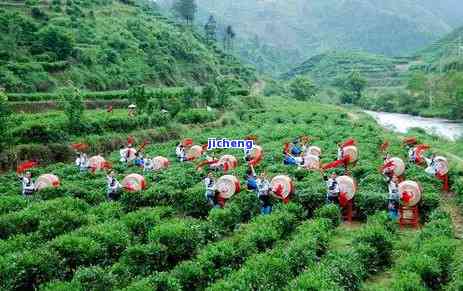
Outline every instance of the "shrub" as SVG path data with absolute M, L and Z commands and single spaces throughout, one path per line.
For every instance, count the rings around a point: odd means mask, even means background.
M 169 218 L 173 216 L 175 212 L 173 208 L 169 207 L 157 207 L 155 208 L 144 208 L 134 212 L 128 213 L 122 220 L 131 232 L 136 240 L 142 242 L 146 242 L 148 237 L 148 232 L 157 225 L 161 223 L 162 220 Z
M 185 124 L 198 124 L 207 122 L 212 121 L 215 119 L 215 114 L 206 110 L 202 109 L 190 109 L 188 110 L 179 112 L 177 116 L 178 121 Z
M 287 281 L 301 271 L 307 266 L 316 262 L 318 258 L 325 252 L 328 242 L 331 227 L 327 221 L 323 219 L 319 219 L 305 223 L 298 227 L 294 236 L 287 242 L 283 242 L 268 252 L 251 256 L 239 270 L 230 274 L 223 280 L 216 283 L 209 288 L 211 290 L 245 290 L 254 289 L 277 290 L 286 285 Z
M 199 221 L 191 219 L 172 219 L 172 220 L 164 222 L 154 227 L 149 233 L 149 240 L 153 243 L 159 243 L 168 247 L 169 252 L 169 256 L 168 258 L 170 263 L 174 263 L 182 260 L 191 257 L 199 246 L 205 243 L 206 232 L 203 224 Z
M 37 288 L 40 283 L 49 281 L 55 278 L 59 278 L 63 276 L 63 267 L 62 262 L 55 253 L 43 248 L 37 248 L 39 249 L 29 250 L 13 254 L 9 254 L 1 257 L 0 262 L 0 285 L 3 290 L 33 290 Z
M 115 283 L 115 279 L 113 275 L 102 268 L 97 266 L 87 267 L 78 269 L 74 275 L 72 281 L 74 284 L 84 290 L 108 290 L 112 289 Z
M 392 241 L 390 233 L 386 230 L 384 225 L 375 224 L 367 226 L 359 232 L 359 233 L 355 238 L 353 243 L 355 252 L 358 254 L 360 260 L 362 260 L 364 266 L 368 266 L 369 271 L 373 273 L 377 272 L 390 265 L 392 256 Z
M 169 252 L 169 248 L 159 243 L 150 243 L 148 244 L 141 244 L 133 245 L 127 248 L 124 252 L 121 258 L 120 262 L 126 266 L 127 266 L 129 271 L 132 276 L 139 276 L 137 275 L 145 276 L 153 273 L 157 271 L 161 271 L 166 269 L 172 264 L 168 260 Z
M 341 211 L 339 207 L 337 205 L 333 204 L 323 206 L 315 211 L 315 217 L 320 218 L 325 218 L 329 220 L 332 224 L 335 228 L 336 227 L 341 224 Z

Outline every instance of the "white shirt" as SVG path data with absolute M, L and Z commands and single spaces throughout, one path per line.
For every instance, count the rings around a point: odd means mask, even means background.
M 89 163 L 88 159 L 86 155 L 80 155 L 76 160 L 75 162 L 76 166 L 80 167 L 81 168 L 87 168 L 89 167 Z
M 431 175 L 436 175 L 438 172 L 438 167 L 439 167 L 438 163 L 434 160 L 428 159 L 429 158 L 424 158 L 426 162 L 427 166 L 427 169 L 426 167 L 425 172 Z
M 343 157 L 344 153 L 342 148 L 340 147 L 338 147 L 337 152 L 337 159 L 339 160 L 343 159 Z
M 332 194 L 336 194 L 336 195 L 340 193 L 340 188 L 338 182 L 335 180 L 337 179 L 329 178 L 326 183 L 328 189 L 328 193 Z
M 179 145 L 176 148 L 176 156 L 179 158 L 183 158 L 185 156 L 185 152 L 184 148 Z
M 409 159 L 414 161 L 416 158 L 416 148 L 410 148 L 408 153 L 409 157 Z
M 145 159 L 144 161 L 143 168 L 144 166 L 144 171 L 150 171 L 154 169 L 154 164 L 152 159 Z
M 108 190 L 114 192 L 121 188 L 122 188 L 121 184 L 119 183 L 115 177 L 107 176 L 107 184 Z
M 21 179 L 22 185 L 22 194 L 25 194 L 26 191 L 29 192 L 35 191 L 35 187 L 34 182 L 30 179 L 26 177 L 22 177 Z
M 260 179 L 259 177 L 256 181 L 258 196 L 266 196 L 268 195 L 271 188 L 271 185 L 269 181 L 265 179 Z
M 215 183 L 214 179 L 207 177 L 203 180 L 206 190 L 205 194 L 206 196 L 210 195 L 214 195 L 213 194 L 215 191 Z
M 397 183 L 396 183 L 392 181 L 388 184 L 389 195 L 389 199 L 395 200 L 399 200 L 399 189 Z

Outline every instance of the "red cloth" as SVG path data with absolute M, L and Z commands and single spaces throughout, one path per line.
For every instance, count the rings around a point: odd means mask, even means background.
M 223 169 L 225 174 L 229 169 L 229 165 L 228 162 L 227 162 L 223 164 Z
M 205 151 L 208 149 L 208 144 L 204 144 L 201 146 L 204 152 Z
M 341 148 L 348 147 L 346 146 L 351 146 L 356 144 L 356 141 L 353 139 L 348 139 L 348 140 L 344 142 L 341 146 Z
M 129 145 L 133 145 L 135 141 L 133 137 L 131 136 L 130 135 L 127 139 L 127 144 Z
M 193 139 L 189 138 L 185 138 L 182 142 L 182 144 L 184 147 L 188 147 L 193 145 Z
M 394 162 L 392 161 L 390 161 L 386 163 L 382 166 L 381 166 L 380 170 L 381 172 L 385 170 L 385 169 L 392 168 L 395 166 Z
M 407 204 L 411 201 L 412 197 L 412 195 L 410 193 L 406 192 L 405 191 L 402 195 L 402 201 L 406 204 Z
M 277 196 L 281 197 L 282 200 L 284 204 L 288 204 L 290 199 L 289 196 L 289 194 L 287 197 L 283 197 L 283 193 L 284 189 L 282 185 L 280 183 L 273 191 Z
M 438 173 L 437 172 L 436 177 L 443 182 L 442 191 L 448 192 L 450 190 L 449 183 L 449 178 L 447 174 L 442 174 Z
M 344 208 L 348 204 L 349 200 L 347 196 L 347 193 L 345 192 L 341 192 L 339 195 L 339 200 L 340 206 Z
M 422 145 L 418 145 L 415 150 L 416 159 L 416 163 L 419 164 L 423 163 L 424 161 L 422 156 L 426 150 L 427 150 L 431 147 L 430 146 L 425 144 L 420 144 Z
M 383 152 L 388 148 L 390 144 L 389 145 L 389 141 L 385 140 L 381 146 L 380 147 L 380 151 Z
M 78 143 L 76 144 L 72 144 L 71 147 L 78 151 L 83 151 L 87 149 L 88 147 L 88 145 L 83 143 Z
M 285 143 L 284 146 L 284 151 L 282 151 L 286 154 L 288 154 L 290 151 L 290 144 L 289 143 Z
M 59 187 L 60 185 L 60 181 L 53 181 L 52 184 L 53 187 Z
M 330 163 L 322 165 L 322 167 L 324 170 L 336 168 L 340 166 L 341 165 L 347 166 L 350 160 L 350 158 L 351 157 L 347 156 L 343 158 L 344 159 L 334 161 Z
M 403 141 L 404 143 L 409 145 L 413 145 L 417 143 L 417 141 L 416 137 L 406 137 L 408 138 L 404 138 Z
M 38 163 L 39 162 L 30 160 L 20 164 L 17 168 L 17 172 L 18 174 L 24 172 L 29 169 L 34 167 L 38 165 Z

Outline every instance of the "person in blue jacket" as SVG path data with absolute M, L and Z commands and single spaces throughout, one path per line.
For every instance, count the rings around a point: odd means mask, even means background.
M 253 166 L 251 164 L 247 171 L 246 175 L 247 189 L 252 191 L 256 191 L 257 189 L 257 177 Z
M 299 138 L 297 138 L 293 140 L 291 150 L 291 154 L 295 156 L 300 156 L 302 153 L 302 149 L 299 145 Z

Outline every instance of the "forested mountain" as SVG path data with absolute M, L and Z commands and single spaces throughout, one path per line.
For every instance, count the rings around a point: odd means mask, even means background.
M 214 80 L 220 74 L 226 75 L 230 74 L 244 78 L 252 77 L 253 71 L 242 66 L 237 59 L 223 53 L 221 49 L 209 42 L 187 25 L 181 25 L 161 15 L 154 2 L 105 0 L 64 0 L 42 1 L 35 0 L 23 1 L 7 0 L 0 2 L 0 86 L 8 92 L 40 92 L 53 91 L 71 81 L 75 86 L 94 91 L 125 89 L 133 85 L 144 84 L 155 86 L 201 85 Z
M 198 0 L 198 6 L 201 17 L 200 21 L 204 22 L 210 13 L 225 25 L 232 24 L 237 34 L 236 49 L 240 51 L 241 56 L 257 66 L 262 71 L 288 71 L 290 64 L 295 65 L 312 56 L 331 50 L 347 50 L 358 49 L 373 53 L 384 54 L 388 56 L 401 56 L 410 54 L 431 43 L 463 23 L 463 4 L 457 0 L 444 0 L 440 1 L 392 0 L 386 1 L 372 0 L 217 0 Z M 162 3 L 172 2 L 168 0 L 158 0 Z

